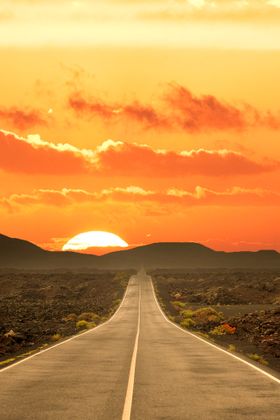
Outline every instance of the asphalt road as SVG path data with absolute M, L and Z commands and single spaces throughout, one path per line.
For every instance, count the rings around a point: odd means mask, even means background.
M 91 419 L 95 420 L 132 419 L 146 420 L 161 419 L 223 420 L 232 419 L 280 419 L 280 382 L 268 376 L 226 353 L 177 328 L 165 319 L 159 308 L 154 296 L 150 278 L 143 273 L 131 278 L 123 303 L 118 312 L 109 322 L 84 334 L 55 346 L 20 363 L 0 371 L 0 420 L 17 419 L 52 420 Z

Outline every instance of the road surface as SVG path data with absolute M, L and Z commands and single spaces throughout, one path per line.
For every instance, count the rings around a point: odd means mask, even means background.
M 280 381 L 264 374 L 230 355 L 179 329 L 165 319 L 155 299 L 150 278 L 144 273 L 140 273 L 131 278 L 124 300 L 119 310 L 109 322 L 84 334 L 57 345 L 46 351 L 0 371 L 0 419 L 69 420 L 73 419 L 109 420 L 200 419 L 204 420 L 251 419 L 262 419 L 267 420 L 280 418 Z

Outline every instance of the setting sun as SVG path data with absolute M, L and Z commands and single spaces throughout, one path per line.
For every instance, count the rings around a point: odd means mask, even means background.
M 81 233 L 72 238 L 63 246 L 62 250 L 65 251 L 70 251 L 68 250 L 74 251 L 85 250 L 92 247 L 121 247 L 123 248 L 129 246 L 126 242 L 117 235 L 109 232 L 99 231 L 91 231 L 87 232 Z

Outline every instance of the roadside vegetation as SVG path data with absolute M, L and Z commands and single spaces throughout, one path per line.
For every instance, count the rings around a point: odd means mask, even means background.
M 167 270 L 156 270 L 151 273 L 156 293 L 160 304 L 170 320 L 208 340 L 213 341 L 223 346 L 230 352 L 239 352 L 258 363 L 280 370 L 280 272 L 271 270 L 263 271 L 209 270 L 192 270 L 187 272 L 178 270 L 171 272 Z
M 39 350 L 43 349 L 50 344 L 56 343 L 68 337 L 88 329 L 94 328 L 107 320 L 116 311 L 123 297 L 131 272 L 114 272 L 110 271 L 84 272 L 64 272 L 60 270 L 54 272 L 0 271 L 0 367 L 4 367 L 10 363 L 32 354 Z

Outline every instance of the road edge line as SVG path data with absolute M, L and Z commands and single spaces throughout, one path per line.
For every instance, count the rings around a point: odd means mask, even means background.
M 197 339 L 198 340 L 203 342 L 214 348 L 243 363 L 261 373 L 277 383 L 280 384 L 280 379 L 274 376 L 260 368 L 247 361 L 228 351 L 202 338 L 197 336 L 197 335 L 185 330 L 178 325 L 169 320 L 161 308 L 156 296 L 154 287 L 151 276 L 149 276 L 155 301 L 162 315 L 169 324 L 178 329 L 184 333 L 189 335 Z
M 138 310 L 138 316 L 137 331 L 135 339 L 134 347 L 130 366 L 129 375 L 126 394 L 123 411 L 122 416 L 122 420 L 130 420 L 131 416 L 132 405 L 134 388 L 135 378 L 136 367 L 138 348 L 140 331 L 141 319 L 141 286 L 139 281 L 139 287 Z
M 121 302 L 117 309 L 111 317 L 106 321 L 98 326 L 83 332 L 77 334 L 56 344 L 52 345 L 44 350 L 40 350 L 36 353 L 31 355 L 8 366 L 0 369 L 0 374 L 5 371 L 25 362 L 33 358 L 62 345 L 67 343 L 68 342 L 90 333 L 94 333 L 97 330 L 111 322 L 115 317 L 118 313 L 122 307 L 126 298 L 129 286 L 131 282 L 131 278 L 135 276 L 134 275 L 130 277 L 130 278 L 127 285 L 126 290 L 123 297 Z

